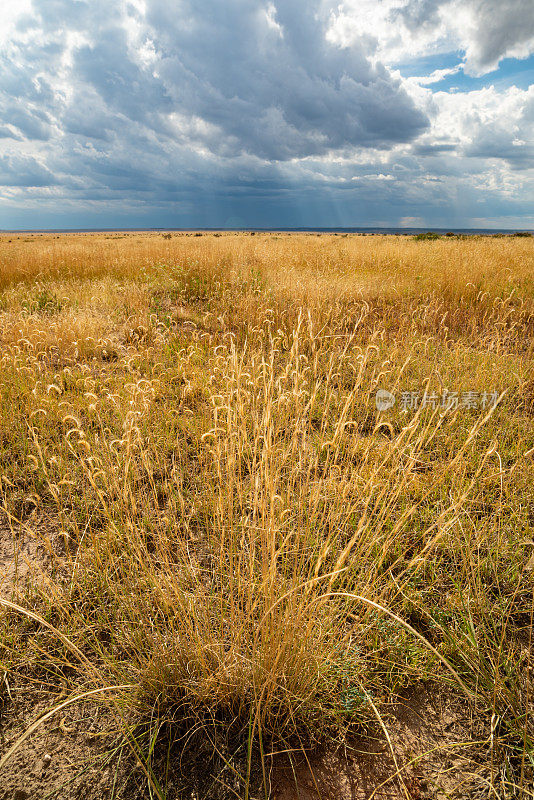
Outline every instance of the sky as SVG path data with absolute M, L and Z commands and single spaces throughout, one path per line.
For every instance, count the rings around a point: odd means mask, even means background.
M 189 227 L 379 227 L 534 228 L 534 2 L 530 0 L 350 0 L 335 3 L 311 0 L 3 0 L 0 39 L 0 228 Z

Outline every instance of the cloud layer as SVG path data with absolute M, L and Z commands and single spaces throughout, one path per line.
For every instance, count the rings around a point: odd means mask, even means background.
M 525 219 L 525 199 L 532 190 L 534 89 L 488 87 L 456 93 L 440 89 L 443 73 L 456 73 L 461 67 L 406 78 L 397 67 L 411 41 L 414 52 L 429 53 L 457 46 L 464 50 L 465 70 L 478 74 L 494 67 L 502 57 L 527 55 L 533 43 L 531 3 L 524 0 L 466 0 L 386 0 L 334 6 L 319 0 L 285 0 L 277 5 L 256 0 L 183 0 L 177 5 L 161 0 L 34 0 L 25 7 L 7 1 L 6 25 L 0 37 L 0 227 L 23 224 L 100 224 L 104 216 L 110 224 L 286 225 L 397 224 L 402 218 L 423 216 L 426 224 L 453 224 L 457 218 Z

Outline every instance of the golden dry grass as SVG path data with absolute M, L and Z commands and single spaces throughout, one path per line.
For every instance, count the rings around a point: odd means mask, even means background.
M 36 519 L 49 520 L 42 538 L 54 566 L 44 581 L 6 584 L 1 593 L 44 618 L 58 633 L 10 612 L 3 614 L 1 656 L 5 670 L 21 676 L 39 673 L 53 685 L 68 678 L 78 691 L 122 685 L 115 702 L 131 705 L 139 724 L 156 719 L 159 732 L 172 720 L 179 730 L 220 725 L 251 742 L 322 740 L 372 720 L 402 688 L 424 679 L 465 694 L 487 722 L 493 786 L 524 792 L 532 777 L 533 737 L 530 702 L 534 417 L 534 240 L 505 237 L 415 241 L 409 237 L 263 234 L 140 234 L 5 235 L 0 238 L 0 309 L 1 375 L 0 463 L 4 525 L 40 536 Z M 375 410 L 378 388 L 403 391 L 499 393 L 498 406 L 470 407 Z

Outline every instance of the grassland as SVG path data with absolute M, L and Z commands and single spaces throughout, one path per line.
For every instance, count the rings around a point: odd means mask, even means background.
M 137 797 L 180 797 L 169 774 L 170 741 L 183 752 L 212 752 L 232 776 L 228 797 L 265 796 L 269 791 L 264 768 L 268 752 L 345 741 L 377 724 L 387 733 L 388 708 L 405 689 L 423 684 L 470 708 L 477 727 L 480 789 L 492 797 L 533 797 L 534 735 L 531 638 L 534 578 L 534 239 L 509 237 L 442 238 L 433 242 L 386 236 L 114 233 L 77 235 L 2 235 L 0 239 L 0 525 L 7 555 L 0 564 L 0 673 L 6 709 L 16 686 L 48 687 L 51 705 L 94 691 L 143 769 Z M 379 388 L 396 394 L 394 408 L 379 412 L 374 399 Z M 401 402 L 402 392 L 426 394 L 428 403 Z M 445 392 L 457 392 L 458 405 L 441 406 Z M 405 782 L 399 797 L 423 797 Z

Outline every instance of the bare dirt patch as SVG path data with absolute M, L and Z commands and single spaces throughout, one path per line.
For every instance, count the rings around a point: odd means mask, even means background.
M 62 544 L 56 527 L 34 511 L 23 524 L 9 524 L 5 521 L 0 522 L 0 595 L 7 596 L 11 595 L 15 586 L 21 588 L 29 583 L 41 583 L 47 579 L 53 562 L 57 559 L 61 551 Z
M 278 800 L 375 800 L 424 800 L 432 798 L 453 798 L 457 800 L 486 796 L 489 770 L 484 764 L 483 746 L 480 742 L 484 737 L 468 707 L 446 695 L 424 687 L 417 687 L 394 705 L 384 721 L 390 738 L 391 748 L 379 726 L 370 736 L 353 738 L 341 749 L 334 751 L 330 749 L 304 756 L 282 757 L 276 758 L 272 776 L 272 796 Z
M 19 748 L 0 772 L 0 800 L 82 800 L 101 800 L 115 796 L 124 796 L 122 791 L 129 771 L 121 759 L 120 742 L 113 733 L 113 720 L 105 709 L 94 704 L 80 702 L 65 709 L 38 728 Z M 31 723 L 48 711 L 54 702 L 49 692 L 37 690 L 20 692 L 10 689 L 12 699 L 0 724 L 0 753 L 6 752 Z

